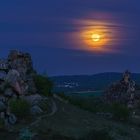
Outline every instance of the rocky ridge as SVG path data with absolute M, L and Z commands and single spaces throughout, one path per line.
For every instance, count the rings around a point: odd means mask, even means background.
M 131 78 L 131 74 L 127 69 L 123 74 L 121 80 L 114 83 L 110 85 L 108 89 L 105 92 L 105 100 L 110 103 L 115 103 L 113 102 L 125 104 L 130 108 L 133 108 L 137 103 L 138 99 L 139 100 L 135 93 L 136 91 L 136 86 L 135 81 Z
M 9 54 L 7 59 L 0 59 L 0 118 L 4 120 L 5 124 L 11 125 L 12 124 L 16 123 L 17 119 L 18 120 L 17 116 L 14 115 L 9 108 L 9 102 L 14 99 L 23 99 L 27 101 L 31 106 L 31 107 L 30 111 L 32 115 L 38 114 L 43 112 L 41 108 L 38 105 L 38 103 L 42 100 L 42 96 L 39 95 L 36 88 L 33 77 L 36 75 L 36 71 L 33 69 L 33 65 L 31 57 L 29 53 L 24 53 L 16 50 L 12 50 Z

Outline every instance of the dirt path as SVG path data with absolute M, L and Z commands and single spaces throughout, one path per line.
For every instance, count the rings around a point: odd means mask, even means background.
M 116 140 L 139 140 L 140 134 L 139 135 L 140 128 L 127 124 L 125 124 L 118 122 L 113 121 L 102 118 L 101 118 L 93 113 L 80 109 L 77 107 L 64 100 L 56 95 L 55 95 L 53 99 L 56 105 L 57 109 L 57 110 L 53 115 L 45 117 L 38 123 L 38 127 L 35 128 L 45 133 L 48 129 L 54 130 L 54 131 L 59 133 L 60 134 L 70 137 L 73 137 L 78 138 L 84 135 L 85 135 L 95 129 L 96 130 L 107 129 L 115 138 L 116 136 Z M 123 135 L 123 133 L 127 135 L 126 136 L 124 135 L 121 136 L 121 132 Z
M 52 108 L 50 113 L 48 114 L 43 115 L 37 118 L 37 120 L 31 123 L 27 128 L 30 128 L 34 126 L 38 125 L 39 122 L 43 119 L 49 116 L 53 116 L 57 111 L 58 109 L 56 104 L 54 100 L 55 99 L 50 98 L 52 99 L 49 98 L 46 98 L 46 100 L 50 100 L 51 102 Z

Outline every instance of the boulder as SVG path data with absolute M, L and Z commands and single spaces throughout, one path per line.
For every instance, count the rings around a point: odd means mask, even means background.
M 4 93 L 4 96 L 8 97 L 12 97 L 14 93 L 12 89 L 11 88 L 7 88 Z
M 5 113 L 3 112 L 0 113 L 0 117 L 3 121 L 5 118 Z
M 31 114 L 34 115 L 38 115 L 42 113 L 43 113 L 43 111 L 39 106 L 35 105 L 31 107 Z
M 0 69 L 1 67 L 0 75 L 0 79 L 9 84 L 14 88 L 17 93 L 22 94 L 33 94 L 37 92 L 34 82 L 33 77 L 35 73 L 33 66 L 32 59 L 29 53 L 24 53 L 16 50 L 11 50 L 8 56 L 8 59 L 2 60 L 4 59 L 0 59 Z M 4 85 L 3 82 L 2 85 Z M 6 68 L 6 73 L 5 71 Z M 0 85 L 1 87 L 1 82 Z M 8 71 L 8 75 L 7 73 Z
M 129 106 L 127 107 L 133 107 L 135 100 L 135 83 L 131 78 L 131 73 L 129 71 L 125 71 L 123 74 L 123 76 L 121 80 L 115 83 L 111 84 L 109 88 L 105 91 L 105 101 L 110 102 L 108 103 L 113 103 L 115 102 L 125 104 Z
M 12 125 L 14 125 L 17 121 L 17 119 L 15 115 L 14 114 L 10 114 L 7 119 L 8 119 L 8 122 Z
M 27 102 L 31 104 L 31 106 L 36 105 L 40 103 L 41 100 L 42 102 L 43 97 L 38 94 L 34 94 L 34 95 L 25 96 L 21 97 L 27 101 Z
M 9 54 L 7 59 L 0 59 L 0 118 L 4 120 L 5 124 L 5 125 L 8 129 L 11 125 L 15 124 L 18 118 L 13 114 L 11 114 L 9 105 L 9 101 L 13 99 L 22 98 L 26 100 L 31 106 L 31 114 L 35 115 L 43 112 L 39 105 L 43 98 L 43 97 L 38 94 L 37 95 L 37 90 L 34 81 L 34 76 L 36 73 L 33 67 L 32 59 L 29 53 L 24 53 L 16 50 L 12 50 Z
M 14 84 L 19 81 L 20 75 L 18 71 L 14 69 L 13 69 L 9 70 L 9 71 L 5 79 L 5 81 L 12 85 L 16 85 Z
M 0 71 L 0 80 L 4 81 L 6 77 L 7 73 L 4 71 Z
M 23 78 L 25 78 L 27 72 L 32 72 L 33 70 L 33 66 L 31 57 L 29 53 L 24 53 L 14 50 L 12 51 L 11 51 L 8 57 L 9 63 L 13 69 L 17 69 Z
M 0 112 L 4 111 L 7 107 L 3 101 L 0 101 Z
M 6 71 L 8 68 L 8 61 L 5 59 L 0 59 L 0 70 Z

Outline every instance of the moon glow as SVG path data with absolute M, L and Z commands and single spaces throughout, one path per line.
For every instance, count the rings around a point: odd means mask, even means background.
M 121 43 L 123 35 L 119 28 L 120 27 L 121 29 L 121 25 L 117 23 L 114 23 L 114 21 L 102 20 L 95 20 L 97 19 L 89 20 L 84 19 L 86 20 L 79 19 L 81 20 L 75 20 L 75 22 L 74 23 L 79 26 L 76 31 L 73 32 L 70 37 L 76 45 L 75 49 L 79 49 L 92 52 L 99 53 L 113 53 L 118 51 L 118 45 Z
M 100 41 L 101 37 L 99 34 L 92 34 L 92 36 L 91 37 L 94 42 L 96 42 Z
M 96 52 L 110 52 L 112 49 L 110 44 L 114 43 L 113 42 L 114 34 L 113 35 L 113 30 L 107 26 L 103 25 L 98 26 L 94 25 L 96 26 L 92 26 L 85 28 L 83 28 L 80 33 L 81 40 L 83 40 L 80 42 L 84 44 L 82 45 L 81 45 L 83 49 Z

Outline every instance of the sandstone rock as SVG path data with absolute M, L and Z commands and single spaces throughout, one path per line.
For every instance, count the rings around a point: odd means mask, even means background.
M 24 99 L 33 106 L 34 105 L 40 104 L 38 103 L 44 98 L 38 94 L 34 94 L 36 95 L 25 96 L 21 97 Z
M 10 84 L 10 86 L 14 88 L 14 90 L 20 94 L 22 94 L 22 92 L 19 84 L 20 76 L 19 72 L 17 70 L 13 69 L 9 71 L 6 77 L 5 81 Z
M 35 105 L 31 107 L 31 114 L 34 115 L 38 115 L 42 113 L 43 113 L 43 111 L 39 106 Z
M 131 75 L 129 71 L 125 71 L 123 75 L 123 78 L 118 82 L 114 83 L 106 90 L 105 95 L 105 99 L 106 101 L 111 103 L 115 102 L 120 103 L 127 104 L 127 105 L 132 107 L 134 103 L 135 99 L 135 82 L 131 79 Z
M 12 125 L 14 125 L 17 121 L 17 119 L 15 115 L 14 114 L 10 114 L 8 118 L 8 122 Z
M 0 91 L 1 93 L 0 94 L 4 94 L 5 89 L 10 85 L 6 82 L 4 80 L 1 84 L 0 82 Z
M 6 76 L 7 75 L 5 71 L 0 71 L 0 80 L 5 80 Z
M 38 92 L 37 91 L 35 85 L 33 81 L 28 81 L 28 93 L 31 94 Z
M 10 113 L 9 106 L 9 101 L 11 100 L 10 98 L 14 99 L 15 98 L 23 98 L 29 102 L 27 103 L 30 103 L 32 107 L 31 109 L 31 113 L 34 115 L 39 114 L 43 112 L 41 108 L 39 107 L 39 103 L 41 102 L 43 97 L 38 94 L 37 93 L 36 87 L 34 81 L 34 75 L 36 74 L 33 68 L 32 58 L 31 57 L 29 53 L 24 53 L 19 51 L 13 50 L 9 52 L 9 54 L 7 59 L 0 59 L 0 117 L 4 119 L 5 123 L 5 124 L 7 128 L 16 123 L 17 119 L 15 115 Z
M 19 51 L 14 50 L 12 51 L 11 51 L 8 57 L 9 62 L 11 66 L 13 69 L 17 69 L 19 72 L 23 77 L 23 79 L 26 74 L 26 72 L 33 71 L 32 59 L 31 58 L 30 54 L 26 53 L 19 52 Z
M 7 107 L 4 102 L 0 101 L 0 112 L 4 111 Z
M 3 78 L 6 82 L 10 83 L 10 85 L 14 87 L 16 91 L 20 93 L 20 92 L 24 94 L 32 94 L 36 93 L 36 88 L 34 82 L 33 77 L 35 73 L 34 69 L 33 71 L 33 66 L 31 57 L 29 53 L 25 53 L 14 50 L 11 50 L 7 60 L 6 59 L 4 60 L 0 59 L 0 79 L 3 80 Z M 7 75 L 6 73 L 7 71 L 8 73 Z M 6 68 L 6 72 L 5 71 Z
M 4 70 L 4 71 L 8 69 L 8 61 L 5 59 L 0 59 L 0 70 Z
M 12 97 L 12 96 L 14 93 L 12 89 L 11 88 L 7 88 L 4 93 L 5 96 L 8 97 Z
M 0 102 L 6 103 L 7 101 L 5 97 L 6 96 L 1 95 L 0 98 Z
M 4 120 L 5 118 L 5 113 L 3 112 L 0 113 L 0 118 Z
M 9 70 L 9 71 L 5 79 L 5 81 L 11 84 L 12 85 L 16 84 L 15 83 L 19 81 L 19 79 L 20 75 L 18 71 L 14 69 L 13 69 Z

